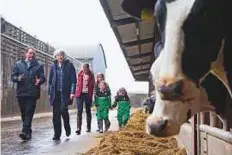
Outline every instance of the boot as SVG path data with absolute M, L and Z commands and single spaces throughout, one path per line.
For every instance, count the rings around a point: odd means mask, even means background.
M 19 137 L 23 140 L 27 140 L 27 136 L 26 133 L 22 132 L 19 134 Z
M 19 134 L 19 137 L 23 140 L 30 140 L 32 136 L 31 137 L 31 133 L 25 133 L 23 132 Z
M 82 119 L 81 117 L 77 117 L 77 127 L 76 134 L 79 135 L 81 134 L 81 131 Z
M 99 123 L 100 131 L 98 132 L 103 133 L 103 120 L 100 120 Z
M 100 130 L 99 121 L 97 121 L 97 123 L 98 129 L 95 131 L 99 132 Z
M 91 132 L 91 117 L 87 117 L 87 128 L 86 132 Z
M 105 121 L 105 131 L 103 132 L 107 132 L 110 127 L 111 124 L 109 120 L 107 118 Z
M 122 124 L 119 124 L 119 130 L 123 129 L 122 128 Z

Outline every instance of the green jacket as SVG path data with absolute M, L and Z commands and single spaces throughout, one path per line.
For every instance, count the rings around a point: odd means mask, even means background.
M 95 105 L 97 108 L 97 114 L 96 112 L 97 118 L 98 120 L 107 119 L 108 119 L 109 108 L 111 107 L 111 96 L 109 91 L 102 92 L 98 91 L 97 93 L 96 91 L 95 101 Z
M 112 107 L 116 107 L 118 104 L 118 111 L 121 112 L 129 112 L 131 105 L 130 106 L 130 101 L 128 96 L 116 96 L 115 100 L 112 106 Z

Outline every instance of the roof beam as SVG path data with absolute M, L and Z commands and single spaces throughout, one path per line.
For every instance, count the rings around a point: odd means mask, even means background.
M 143 44 L 151 42 L 155 41 L 154 40 L 154 38 L 146 38 L 148 39 L 139 40 L 125 43 L 123 43 L 124 48 L 125 47 L 134 46 L 139 44 Z
M 148 81 L 148 78 L 149 74 L 142 74 L 138 75 L 134 75 L 133 77 L 134 77 L 136 81 Z
M 136 19 L 131 17 L 127 17 L 129 18 L 125 18 L 117 20 L 112 21 L 112 25 L 111 23 L 112 27 L 115 27 L 128 24 L 139 22 L 140 21 Z
M 131 67 L 136 67 L 146 65 L 151 65 L 151 62 L 146 62 L 144 63 L 132 64 Z
M 132 72 L 135 73 L 136 73 L 144 71 L 148 71 L 149 73 L 150 69 L 151 68 L 144 68 L 146 69 L 142 69 L 138 70 Z
M 131 56 L 127 56 L 127 58 L 132 59 L 136 58 L 140 58 L 148 56 L 152 56 L 153 52 L 147 52 L 149 53 L 144 53 L 136 55 Z

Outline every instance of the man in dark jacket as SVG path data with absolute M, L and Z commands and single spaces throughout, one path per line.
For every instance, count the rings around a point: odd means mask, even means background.
M 23 59 L 17 62 L 16 63 L 13 69 L 13 72 L 11 78 L 13 82 L 17 83 L 17 96 L 20 109 L 21 113 L 21 118 L 23 123 L 23 127 L 22 131 L 19 136 L 22 140 L 30 140 L 31 138 L 32 131 L 31 126 L 32 121 L 36 106 L 36 102 L 37 100 L 40 96 L 40 85 L 41 85 L 45 82 L 44 69 L 43 65 L 42 65 L 34 58 L 35 52 L 34 48 L 30 47 L 26 49 L 25 55 L 25 59 Z
M 75 69 L 73 65 L 70 61 L 65 58 L 65 53 L 62 49 L 57 49 L 54 53 L 55 60 L 53 65 L 50 70 L 49 81 L 49 91 L 50 105 L 53 106 L 53 117 L 54 135 L 53 140 L 60 140 L 61 132 L 62 132 L 61 123 L 61 116 L 62 116 L 67 138 L 71 133 L 71 129 L 69 121 L 68 105 L 72 104 L 75 93 L 76 85 L 76 74 Z
M 85 102 L 85 106 L 87 117 L 87 131 L 85 132 L 90 132 L 91 130 L 91 118 L 92 120 L 91 111 L 92 99 L 93 95 L 93 91 L 95 83 L 94 74 L 90 71 L 89 64 L 84 64 L 83 67 L 83 69 L 78 73 L 77 78 L 78 78 L 76 91 L 77 107 L 78 112 L 77 117 L 77 129 L 76 134 L 79 135 L 81 134 L 82 118 L 83 107 L 83 103 Z
M 152 113 L 154 109 L 154 107 L 156 100 L 156 99 L 154 95 L 153 95 L 147 99 L 146 100 L 146 101 L 142 104 L 146 106 L 145 112 L 149 114 L 153 114 Z

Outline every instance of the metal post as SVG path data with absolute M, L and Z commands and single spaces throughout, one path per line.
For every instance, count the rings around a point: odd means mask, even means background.
M 197 122 L 197 116 L 195 116 L 197 115 L 193 116 L 191 123 L 192 128 L 191 143 L 191 155 L 196 155 L 197 153 L 197 128 L 196 130 Z
M 205 124 L 205 114 L 206 113 L 202 112 L 200 114 L 200 122 L 201 124 Z
M 216 118 L 217 118 L 215 113 L 214 112 L 210 112 L 210 126 L 213 127 L 217 127 L 217 125 Z

